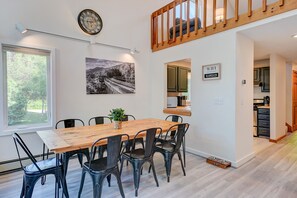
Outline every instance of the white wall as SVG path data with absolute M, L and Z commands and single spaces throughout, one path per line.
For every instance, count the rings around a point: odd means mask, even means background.
M 101 0 L 89 0 L 85 1 L 75 0 L 66 0 L 62 1 L 58 0 L 45 1 L 31 0 L 24 1 L 20 0 L 12 0 L 10 1 L 0 0 L 1 25 L 0 36 L 1 41 L 9 41 L 16 43 L 52 47 L 56 49 L 56 99 L 57 103 L 56 110 L 56 120 L 66 118 L 80 118 L 87 122 L 90 117 L 98 115 L 108 115 L 110 108 L 123 107 L 127 113 L 135 115 L 136 118 L 142 118 L 149 117 L 150 113 L 149 109 L 150 99 L 150 75 L 148 75 L 151 66 L 148 54 L 151 52 L 150 47 L 150 17 L 151 13 L 160 7 L 170 2 L 169 0 L 155 1 L 152 3 L 149 1 L 138 1 L 128 0 L 124 1 L 112 0 L 107 1 Z M 85 58 L 87 57 L 100 58 L 105 59 L 123 61 L 134 62 L 136 69 L 136 94 L 112 95 L 86 95 L 86 87 Z M 130 48 L 135 47 L 142 52 L 132 57 L 127 51 L 98 45 L 91 46 L 87 43 L 81 42 L 30 32 L 24 36 L 19 34 L 15 29 L 15 24 L 20 22 L 29 28 L 88 40 L 90 37 L 83 33 L 80 29 L 77 23 L 77 16 L 82 9 L 90 8 L 98 12 L 103 21 L 103 28 L 97 37 L 95 41 Z M 15 150 L 11 136 L 2 137 L 0 139 L 0 161 L 10 160 L 16 158 Z M 26 140 L 30 140 L 35 143 L 29 145 L 34 154 L 41 153 L 42 147 L 38 136 L 34 133 L 26 136 Z
M 191 125 L 186 138 L 187 146 L 187 150 L 200 155 L 205 156 L 213 155 L 236 163 L 235 148 L 235 82 L 236 78 L 235 63 L 235 45 L 236 39 L 234 32 L 228 31 L 194 41 L 153 53 L 151 59 L 151 73 L 155 78 L 151 82 L 153 95 L 152 96 L 152 117 L 165 117 L 162 111 L 164 106 L 164 99 L 166 96 L 166 89 L 165 85 L 166 73 L 164 63 L 170 62 L 176 60 L 190 58 L 192 63 L 191 76 L 191 89 L 192 99 L 191 101 L 192 117 L 185 117 L 185 121 L 190 123 Z M 202 81 L 202 65 L 214 64 L 215 63 L 221 63 L 222 71 L 222 77 L 220 80 L 206 81 Z
M 271 54 L 270 57 L 270 113 L 270 139 L 272 139 L 276 140 L 286 134 L 286 129 L 285 125 L 286 119 L 286 67 L 286 62 L 284 58 L 276 54 Z
M 253 109 L 251 108 L 253 105 L 253 84 L 254 46 L 254 42 L 250 39 L 243 35 L 238 33 L 236 40 L 236 132 L 236 154 L 237 166 L 241 165 L 252 158 L 254 156 L 253 149 Z M 246 80 L 246 85 L 241 81 Z

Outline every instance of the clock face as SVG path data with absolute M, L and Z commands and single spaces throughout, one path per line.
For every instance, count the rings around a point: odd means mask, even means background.
M 102 21 L 101 17 L 94 11 L 90 9 L 86 9 L 82 11 L 81 11 L 78 16 L 78 23 L 81 29 L 86 33 L 91 35 L 95 35 L 99 33 L 102 29 L 103 24 Z

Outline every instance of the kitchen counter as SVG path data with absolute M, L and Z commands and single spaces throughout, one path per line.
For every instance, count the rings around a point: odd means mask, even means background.
M 179 106 L 175 108 L 165 108 L 163 109 L 163 113 L 170 114 L 180 115 L 187 116 L 191 116 L 191 107 L 189 106 Z
M 258 108 L 262 108 L 263 110 L 263 108 L 270 109 L 270 106 L 258 106 Z

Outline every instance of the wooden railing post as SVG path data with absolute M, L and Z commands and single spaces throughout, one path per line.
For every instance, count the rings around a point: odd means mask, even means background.
M 262 11 L 265 12 L 267 11 L 267 0 L 262 0 Z
M 189 38 L 190 35 L 190 0 L 187 0 L 187 34 Z
M 213 27 L 215 30 L 216 26 L 216 0 L 213 0 Z
M 176 39 L 176 2 L 174 1 L 173 16 L 173 40 L 175 43 Z
M 248 0 L 248 17 L 251 17 L 252 15 L 252 0 Z
M 170 34 L 169 29 L 169 22 L 170 24 L 169 17 L 170 17 L 169 13 L 170 9 L 168 5 L 167 8 L 167 32 L 166 30 L 167 34 L 167 43 L 169 43 Z
M 195 0 L 195 35 L 199 34 L 198 33 L 198 0 Z
M 284 4 L 284 0 L 279 0 L 279 6 L 283 6 Z
M 234 13 L 235 17 L 235 21 L 238 21 L 239 19 L 239 0 L 235 0 L 235 15 Z
M 180 0 L 180 25 L 179 23 L 180 27 L 179 36 L 180 36 L 180 40 L 181 42 L 183 37 L 182 26 L 182 6 L 183 0 Z
M 203 9 L 203 31 L 206 32 L 207 17 L 207 0 L 204 0 Z
M 154 31 L 155 33 L 154 28 L 154 18 L 152 13 L 151 18 L 151 48 L 153 48 L 155 41 L 154 43 L 155 38 Z
M 227 0 L 224 0 L 224 11 L 223 18 L 224 16 L 223 23 L 225 27 L 227 23 Z
M 161 41 L 163 47 L 164 44 L 164 11 L 162 8 L 161 13 Z
M 158 14 L 155 18 L 154 16 L 154 31 L 155 39 L 155 43 L 157 47 L 159 46 L 158 43 Z

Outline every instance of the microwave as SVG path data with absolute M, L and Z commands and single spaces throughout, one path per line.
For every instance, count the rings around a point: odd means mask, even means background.
M 177 106 L 177 97 L 167 97 L 167 108 L 176 108 Z

